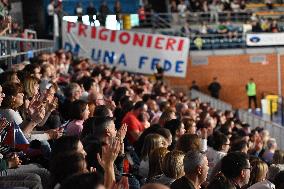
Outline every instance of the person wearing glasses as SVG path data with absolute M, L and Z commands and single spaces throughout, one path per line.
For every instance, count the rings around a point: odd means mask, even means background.
M 224 175 L 236 188 L 237 189 L 241 189 L 241 188 L 249 183 L 251 171 L 251 167 L 248 156 L 244 153 L 240 152 L 234 152 L 227 154 L 221 161 L 221 171 Z

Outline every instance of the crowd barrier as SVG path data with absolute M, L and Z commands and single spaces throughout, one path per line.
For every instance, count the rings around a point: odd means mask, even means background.
M 54 41 L 50 40 L 36 39 L 25 39 L 21 38 L 5 37 L 0 37 L 0 63 L 3 64 L 3 63 L 10 67 L 14 64 L 16 64 L 24 61 L 40 53 L 45 52 L 53 52 L 54 50 Z
M 245 110 L 240 109 L 238 110 L 237 110 L 239 118 L 241 121 L 250 124 L 250 125 L 252 129 L 256 127 L 262 127 L 267 130 L 269 131 L 271 137 L 275 138 L 277 142 L 279 148 L 283 150 L 284 148 L 284 136 L 284 127 L 276 123 L 269 121 L 263 119 L 263 118 L 253 114 Z M 212 97 L 201 92 L 195 90 L 191 90 L 189 94 L 191 98 L 196 98 L 198 97 L 202 102 L 206 102 L 210 103 L 211 106 L 215 108 L 223 111 L 228 110 L 232 110 L 232 106 L 229 104 L 217 99 L 213 98 Z

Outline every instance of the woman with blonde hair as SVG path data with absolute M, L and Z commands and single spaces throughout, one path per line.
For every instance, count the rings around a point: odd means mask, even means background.
M 263 161 L 259 159 L 254 159 L 250 161 L 251 166 L 251 170 L 249 184 L 248 182 L 249 189 L 258 188 L 261 186 L 265 186 L 263 185 L 269 186 L 269 188 L 275 188 L 272 186 L 274 186 L 270 181 L 266 180 L 268 169 L 268 165 Z
M 165 141 L 164 137 L 158 134 L 150 134 L 146 136 L 144 142 L 141 152 L 141 160 L 139 168 L 139 175 L 145 177 L 143 178 L 147 178 L 149 170 L 149 156 L 153 150 L 154 150 L 157 148 L 164 147 L 165 145 Z
M 184 170 L 183 161 L 185 154 L 181 151 L 173 150 L 175 151 L 168 152 L 165 156 L 162 162 L 162 170 L 163 174 L 157 176 L 152 179 L 151 182 L 160 183 L 169 186 L 177 179 L 182 178 L 180 177 L 184 176 Z
M 25 98 L 28 99 L 30 99 L 35 95 L 39 93 L 39 86 L 40 80 L 38 78 L 31 76 L 26 78 L 25 79 L 23 85 L 25 94 Z

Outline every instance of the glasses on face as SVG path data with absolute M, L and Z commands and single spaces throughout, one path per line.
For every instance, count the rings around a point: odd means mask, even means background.
M 252 169 L 252 167 L 247 167 L 243 169 L 247 169 L 251 171 Z

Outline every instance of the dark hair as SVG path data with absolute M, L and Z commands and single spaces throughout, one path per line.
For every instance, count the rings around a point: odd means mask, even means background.
M 171 133 L 169 129 L 164 128 L 160 127 L 162 128 L 158 128 L 156 132 L 156 133 L 162 135 L 165 139 L 169 139 L 167 138 L 171 137 Z
M 173 119 L 171 120 L 166 122 L 164 126 L 164 128 L 165 128 L 169 129 L 172 135 L 173 139 L 174 139 L 176 135 L 176 131 L 180 129 L 182 124 L 182 123 L 183 122 L 178 119 Z
M 82 120 L 83 118 L 83 112 L 85 111 L 88 104 L 85 101 L 81 100 L 74 100 L 76 101 L 72 102 L 70 115 L 70 119 L 75 120 Z
M 143 108 L 145 104 L 145 102 L 141 101 L 137 101 L 139 102 L 136 102 L 133 108 L 133 110 L 137 110 Z
M 18 93 L 23 93 L 23 89 L 21 84 L 17 83 L 13 83 L 9 82 L 10 83 L 5 83 L 2 87 L 3 93 L 5 93 L 5 97 L 3 99 L 1 106 L 1 108 L 9 108 L 14 109 L 18 108 L 14 103 L 13 97 L 17 96 Z
M 95 84 L 95 80 L 89 77 L 85 78 L 84 78 L 83 82 L 83 86 L 86 91 L 89 91 L 91 88 L 93 84 L 94 82 Z
M 83 173 L 84 169 L 84 163 L 86 163 L 84 155 L 80 153 L 76 152 L 74 152 L 64 153 L 66 152 L 58 154 L 51 159 L 50 171 L 51 175 L 51 182 L 52 188 L 58 183 L 60 183 L 65 179 L 70 176 L 75 175 L 73 174 Z
M 113 99 L 116 104 L 117 105 L 118 105 L 120 100 L 121 100 L 122 97 L 126 96 L 127 90 L 127 88 L 125 87 L 120 87 L 114 92 Z
M 248 145 L 246 141 L 244 140 L 239 140 L 241 141 L 234 142 L 231 147 L 230 151 L 232 152 L 237 151 L 242 151 L 242 149 L 243 149 Z
M 275 176 L 274 183 L 276 187 L 276 189 L 284 189 L 284 171 L 281 171 Z
M 209 184 L 206 189 L 236 189 L 236 188 L 222 173 L 218 173 L 220 174 L 217 174 Z
M 96 124 L 96 120 L 95 122 L 96 118 L 94 117 L 89 117 L 88 119 L 84 121 L 83 125 L 83 129 L 81 134 L 80 137 L 82 139 L 87 136 L 93 134 L 93 131 Z
M 213 147 L 215 150 L 220 151 L 222 150 L 222 146 L 226 144 L 229 138 L 225 134 L 218 132 L 214 132 L 213 137 L 214 140 Z
M 93 136 L 98 139 L 100 140 L 105 134 L 106 130 L 109 126 L 109 125 L 113 120 L 113 118 L 111 117 L 102 117 L 98 118 L 95 118 L 95 125 L 93 129 Z
M 29 64 L 25 66 L 24 70 L 23 70 L 26 76 L 29 76 L 35 74 L 34 70 L 37 68 L 41 69 L 40 68 L 40 65 L 39 64 L 33 63 L 34 64 Z
M 86 189 L 97 189 L 98 186 L 104 184 L 103 181 L 102 177 L 98 174 L 94 173 L 84 173 L 86 174 L 75 175 L 70 177 L 63 182 L 60 188 L 61 189 L 79 188 Z
M 248 167 L 248 157 L 245 153 L 239 152 L 230 152 L 232 153 L 228 153 L 221 161 L 221 172 L 229 179 L 233 179 L 238 177 L 239 175 L 240 177 L 241 172 L 243 169 Z
M 78 138 L 74 136 L 63 136 L 56 140 L 55 141 L 54 148 L 52 150 L 52 156 L 56 156 L 54 155 L 64 152 L 72 151 L 76 151 L 78 146 L 79 140 L 80 142 L 79 138 Z
M 0 74 L 0 84 L 2 85 L 6 82 L 12 82 L 12 79 L 13 75 L 17 75 L 17 72 L 13 71 L 6 71 Z
M 94 111 L 94 117 L 106 117 L 111 115 L 109 115 L 110 109 L 105 105 L 99 105 L 98 107 L 97 105 Z

